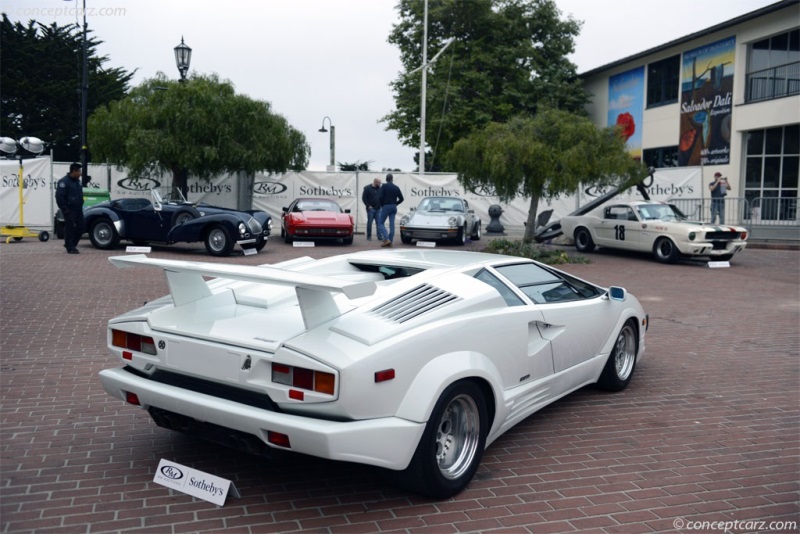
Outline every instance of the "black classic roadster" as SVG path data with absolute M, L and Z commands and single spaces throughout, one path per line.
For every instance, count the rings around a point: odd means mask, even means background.
M 152 189 L 150 198 L 125 198 L 107 201 L 88 208 L 84 212 L 86 227 L 92 244 L 99 249 L 114 249 L 123 238 L 140 246 L 149 243 L 171 244 L 178 242 L 204 242 L 207 252 L 213 256 L 228 256 L 236 244 L 245 249 L 262 250 L 266 244 L 272 228 L 272 219 L 267 213 L 257 210 L 242 211 L 208 205 L 203 203 L 193 204 L 187 201 L 180 192 L 167 189 Z

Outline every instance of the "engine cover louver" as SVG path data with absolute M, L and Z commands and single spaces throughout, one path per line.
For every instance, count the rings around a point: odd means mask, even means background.
M 390 321 L 402 323 L 429 312 L 458 299 L 455 295 L 427 284 L 425 284 L 400 295 L 397 299 L 379 306 L 370 312 Z

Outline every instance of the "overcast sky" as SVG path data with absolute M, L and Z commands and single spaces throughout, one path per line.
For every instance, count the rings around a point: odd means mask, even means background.
M 202 0 L 85 0 L 89 28 L 102 43 L 99 52 L 110 57 L 107 66 L 136 70 L 134 86 L 160 71 L 178 78 L 173 49 L 183 37 L 192 50 L 191 71 L 216 74 L 233 82 L 238 92 L 272 103 L 273 109 L 306 135 L 311 151 L 309 170 L 324 170 L 330 159 L 329 134 L 318 132 L 326 115 L 336 128 L 335 155 L 336 162 L 371 161 L 370 169 L 395 168 L 412 172 L 416 149 L 403 146 L 393 131 L 385 131 L 380 119 L 395 108 L 389 84 L 401 70 L 398 49 L 386 43 L 393 24 L 398 22 L 395 0 L 230 0 L 226 2 Z M 572 59 L 581 73 L 772 4 L 773 0 L 555 0 L 563 14 L 584 22 Z M 35 19 L 46 24 L 83 22 L 74 9 L 83 5 L 84 0 L 3 0 L 2 9 L 12 21 Z M 429 121 L 435 112 L 429 108 L 427 113 Z

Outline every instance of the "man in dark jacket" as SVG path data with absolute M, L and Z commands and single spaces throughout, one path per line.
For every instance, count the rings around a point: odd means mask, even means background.
M 379 223 L 378 227 L 379 233 L 379 238 L 384 239 L 380 247 L 391 247 L 395 230 L 395 219 L 397 211 L 397 206 L 403 202 L 404 198 L 400 188 L 393 183 L 393 176 L 391 173 L 386 175 L 386 183 L 381 186 L 379 193 L 379 201 L 381 206 Z M 389 229 L 387 233 L 386 224 L 387 217 L 389 220 Z
M 58 181 L 55 196 L 56 202 L 64 217 L 64 246 L 69 254 L 78 254 L 77 245 L 84 231 L 83 202 L 83 188 L 81 180 L 82 166 L 78 163 L 72 163 L 68 174 Z
M 380 203 L 378 198 L 381 185 L 381 179 L 376 177 L 372 183 L 368 184 L 363 188 L 362 199 L 367 211 L 366 240 L 371 240 L 372 227 L 374 222 L 378 239 L 382 241 L 382 236 L 378 222 L 378 217 L 380 210 Z

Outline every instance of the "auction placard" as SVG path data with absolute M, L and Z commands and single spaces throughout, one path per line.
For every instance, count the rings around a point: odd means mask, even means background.
M 240 495 L 234 484 L 228 480 L 163 459 L 161 459 L 155 474 L 153 481 L 158 484 L 207 501 L 223 507 L 229 491 L 232 496 L 239 498 Z

